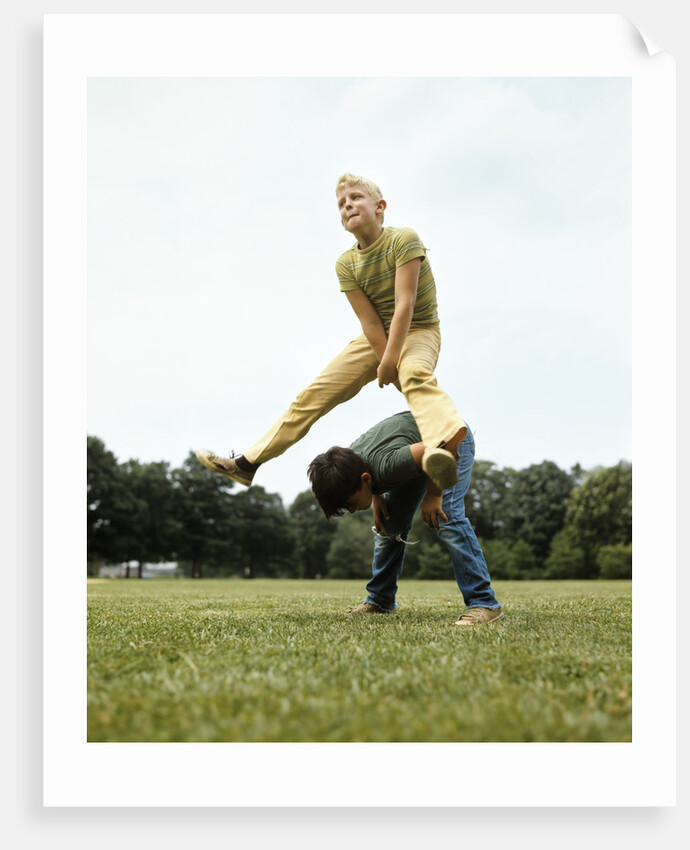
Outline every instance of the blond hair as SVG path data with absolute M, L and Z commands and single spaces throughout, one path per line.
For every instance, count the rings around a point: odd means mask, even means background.
M 342 175 L 338 180 L 336 186 L 336 195 L 344 188 L 348 188 L 357 185 L 361 185 L 376 204 L 384 197 L 379 187 L 369 179 L 365 177 L 353 174 L 348 172 Z M 383 213 L 381 213 L 381 220 L 383 223 Z

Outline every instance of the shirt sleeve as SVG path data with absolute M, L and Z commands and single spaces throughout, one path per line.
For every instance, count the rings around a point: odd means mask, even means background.
M 375 478 L 384 492 L 401 485 L 412 479 L 424 474 L 418 470 L 411 451 L 410 444 L 401 447 L 380 452 L 374 465 L 376 471 Z
M 417 233 L 411 228 L 403 228 L 397 236 L 393 246 L 393 250 L 396 268 L 414 259 L 426 257 L 426 249 Z
M 340 285 L 340 291 L 351 291 L 359 289 L 361 288 L 353 276 L 351 271 L 345 263 L 340 258 L 336 263 L 336 272 Z

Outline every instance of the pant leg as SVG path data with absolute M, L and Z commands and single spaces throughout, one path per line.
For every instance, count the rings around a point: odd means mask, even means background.
M 441 336 L 438 326 L 411 328 L 402 350 L 398 366 L 398 374 L 403 394 L 414 417 L 426 448 L 434 448 L 448 441 L 462 428 L 467 428 L 449 395 L 439 387 L 434 373 L 440 352 Z
M 406 543 L 413 520 L 428 486 L 428 478 L 421 476 L 386 494 L 386 499 L 389 519 L 385 520 L 385 527 L 380 535 L 375 533 L 372 569 L 372 578 L 367 585 L 368 595 L 364 601 L 371 602 L 386 610 L 393 610 L 398 607 L 395 601 L 397 590 L 397 582 L 402 571 L 405 555 Z
M 445 491 L 443 495 L 443 510 L 448 518 L 447 522 L 439 519 L 438 536 L 448 550 L 451 557 L 455 578 L 467 607 L 478 607 L 495 608 L 502 607 L 498 602 L 491 587 L 489 571 L 481 548 L 471 525 L 465 514 L 464 499 L 470 485 L 471 472 L 474 461 L 475 447 L 472 432 L 468 429 L 467 436 L 459 446 L 458 481 L 455 486 Z
M 345 349 L 331 361 L 315 380 L 299 394 L 289 408 L 259 441 L 242 453 L 250 463 L 261 463 L 280 455 L 305 435 L 316 421 L 336 406 L 354 397 L 362 387 L 376 378 L 379 361 L 365 336 L 361 335 L 347 345 Z

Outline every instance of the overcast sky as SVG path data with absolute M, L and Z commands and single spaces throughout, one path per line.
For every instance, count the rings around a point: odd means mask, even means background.
M 337 177 L 348 169 L 374 179 L 387 201 L 386 224 L 414 227 L 427 246 L 437 286 L 443 341 L 437 376 L 476 435 L 477 457 L 518 469 L 550 459 L 566 470 L 578 462 L 586 468 L 631 460 L 631 87 L 629 78 L 534 78 L 90 78 L 88 88 L 88 433 L 100 437 L 119 459 L 164 460 L 178 466 L 194 448 L 240 452 L 262 435 L 296 395 L 360 329 L 335 276 L 335 259 L 354 242 L 340 225 L 333 191 Z M 396 388 L 373 385 L 317 423 L 303 441 L 261 469 L 254 481 L 289 502 L 308 485 L 305 468 L 314 456 L 334 444 L 345 445 L 383 417 L 407 408 Z

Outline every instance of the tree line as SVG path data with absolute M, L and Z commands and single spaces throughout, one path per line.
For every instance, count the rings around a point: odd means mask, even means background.
M 205 470 L 192 452 L 178 469 L 165 462 L 141 463 L 137 460 L 119 461 L 98 436 L 87 437 L 87 574 L 96 575 L 101 565 L 137 562 L 141 564 L 176 561 L 183 574 L 193 577 L 367 578 L 370 574 L 372 551 L 371 512 L 363 512 L 327 522 L 309 489 L 303 492 L 286 508 L 279 494 L 269 493 L 261 485 L 236 491 L 233 481 Z M 466 512 L 479 538 L 493 579 L 562 579 L 631 578 L 632 569 L 632 465 L 627 462 L 586 471 L 578 465 L 566 472 L 549 460 L 517 471 L 480 459 L 474 465 L 471 485 L 465 501 Z M 452 572 L 446 550 L 417 514 L 406 551 L 405 576 L 423 579 L 450 579 Z

